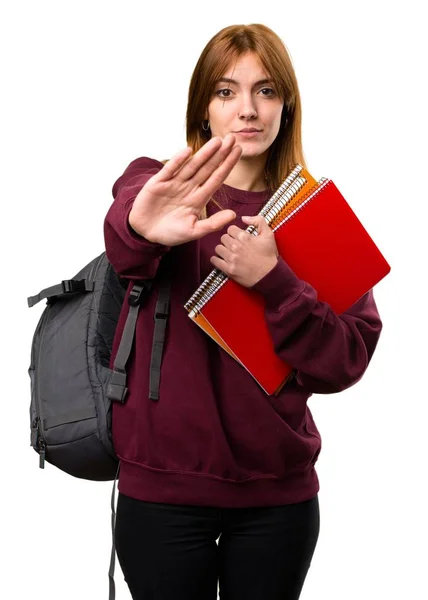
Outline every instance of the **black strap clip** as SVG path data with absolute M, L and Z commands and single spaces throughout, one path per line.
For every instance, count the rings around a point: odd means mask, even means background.
M 137 306 L 141 304 L 142 298 L 143 293 L 150 290 L 151 286 L 151 282 L 144 282 L 142 283 L 134 283 L 133 287 L 128 298 L 128 302 L 129 306 Z
M 62 290 L 63 294 L 74 293 L 80 293 L 88 291 L 88 287 L 87 283 L 85 279 L 79 280 L 75 280 L 71 279 L 69 280 L 64 280 L 61 282 Z
M 128 392 L 128 388 L 126 386 L 126 378 L 127 380 L 126 372 L 121 372 L 113 370 L 111 373 L 110 381 L 108 383 L 106 395 L 110 400 L 118 402 L 122 404 L 124 403 Z

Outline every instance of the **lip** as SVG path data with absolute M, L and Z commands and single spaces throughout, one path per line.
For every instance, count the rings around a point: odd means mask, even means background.
M 242 137 L 247 138 L 251 138 L 257 136 L 257 135 L 262 132 L 259 130 L 243 130 L 236 132 L 236 134 Z
M 259 133 L 261 130 L 254 128 L 244 128 L 240 130 L 235 133 Z

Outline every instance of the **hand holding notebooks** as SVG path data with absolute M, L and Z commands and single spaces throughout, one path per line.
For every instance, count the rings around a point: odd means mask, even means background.
M 260 212 L 274 232 L 276 242 L 279 253 L 298 277 L 306 281 L 317 290 L 319 300 L 327 302 L 337 314 L 341 314 L 390 272 L 390 267 L 369 235 L 338 189 L 332 181 L 324 178 L 317 182 L 302 166 L 297 165 Z M 275 354 L 271 337 L 264 316 L 264 299 L 256 291 L 239 285 L 218 269 L 214 269 L 185 305 L 190 317 L 227 352 L 245 367 L 268 394 L 278 393 L 293 368 Z M 255 229 L 250 226 L 246 229 L 253 234 Z

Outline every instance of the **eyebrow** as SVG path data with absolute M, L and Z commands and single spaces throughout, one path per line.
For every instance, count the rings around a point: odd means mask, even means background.
M 230 78 L 223 77 L 218 80 L 217 80 L 216 84 L 219 83 L 229 83 L 237 85 L 239 85 L 239 82 L 235 80 Z M 256 87 L 260 85 L 267 84 L 272 84 L 272 80 L 268 79 L 262 79 L 254 83 L 253 87 Z

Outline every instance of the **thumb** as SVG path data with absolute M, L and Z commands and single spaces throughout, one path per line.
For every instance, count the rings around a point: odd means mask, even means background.
M 248 225 L 252 225 L 256 227 L 259 233 L 261 233 L 267 229 L 270 229 L 266 221 L 262 215 L 258 215 L 254 216 L 242 216 L 242 221 Z

